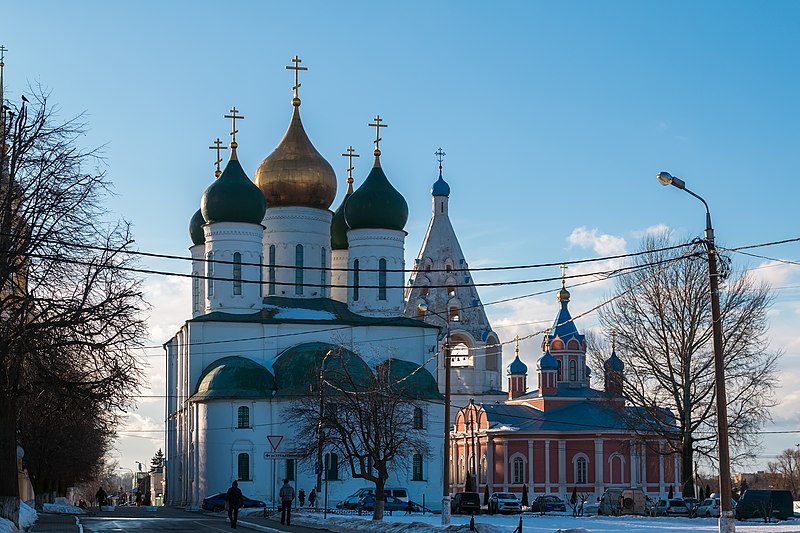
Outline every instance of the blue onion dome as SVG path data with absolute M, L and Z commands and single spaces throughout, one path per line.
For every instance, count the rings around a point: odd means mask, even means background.
M 609 358 L 605 362 L 605 366 L 610 369 L 614 371 L 621 372 L 624 370 L 624 364 L 622 360 L 617 356 L 615 350 L 614 350 Z
M 336 198 L 337 182 L 334 170 L 325 158 L 316 150 L 305 131 L 299 113 L 300 100 L 296 97 L 293 101 L 294 109 L 290 124 L 283 138 L 275 149 L 260 165 L 255 174 L 255 183 L 261 191 L 269 207 L 290 206 L 300 206 L 324 209 L 328 209 Z
M 381 167 L 377 155 L 375 165 L 364 182 L 351 196 L 345 206 L 345 218 L 347 225 L 350 229 L 364 229 L 369 228 L 398 230 L 402 231 L 408 219 L 408 204 L 402 195 L 392 186 Z
M 203 227 L 205 220 L 200 209 L 198 209 L 192 217 L 189 224 L 189 232 L 193 245 L 201 245 L 205 244 L 205 237 Z
M 258 224 L 262 222 L 266 208 L 265 200 L 260 191 L 245 173 L 234 153 L 219 178 L 207 188 L 202 197 L 201 206 L 202 215 L 207 223 L 224 222 L 240 222 Z
M 558 364 L 557 360 L 553 357 L 548 348 L 545 352 L 544 355 L 539 358 L 537 364 L 537 368 L 541 370 L 558 370 Z
M 348 249 L 349 244 L 347 238 L 348 227 L 345 218 L 345 206 L 353 193 L 352 178 L 348 178 L 348 190 L 341 203 L 334 213 L 331 222 L 330 232 L 331 236 L 331 250 L 343 250 Z
M 440 171 L 439 176 L 437 180 L 433 185 L 431 191 L 432 196 L 449 196 L 450 192 L 450 187 L 448 183 L 444 180 Z
M 526 375 L 528 370 L 527 365 L 523 363 L 517 355 L 510 365 L 507 367 L 507 371 L 508 375 Z

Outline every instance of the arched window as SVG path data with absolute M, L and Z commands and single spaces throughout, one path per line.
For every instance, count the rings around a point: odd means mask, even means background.
M 575 340 L 570 340 L 567 345 L 569 350 L 579 350 L 580 348 L 580 344 Z
M 574 478 L 576 484 L 584 484 L 588 483 L 588 463 L 587 458 L 581 455 L 577 457 L 574 461 Z
M 421 407 L 415 407 L 413 411 L 413 423 L 412 427 L 415 429 L 423 429 L 423 411 Z
M 320 296 L 325 298 L 326 294 L 326 258 L 326 250 L 323 246 L 321 249 L 321 257 L 320 284 Z
M 353 300 L 356 301 L 359 299 L 359 260 L 355 259 L 353 263 Z
M 485 365 L 487 371 L 498 371 L 500 355 L 500 347 L 498 341 L 493 337 L 489 337 L 485 340 L 487 345 L 485 349 L 486 355 L 486 360 Z
M 423 458 L 421 454 L 415 453 L 412 459 L 412 481 L 424 481 L 423 472 Z
M 424 298 L 424 296 L 428 296 L 430 292 L 430 287 L 426 285 L 421 288 L 421 294 Z
M 570 360 L 569 365 L 569 376 L 570 381 L 576 381 L 577 379 L 577 364 L 575 360 Z
M 237 413 L 237 427 L 240 429 L 246 428 L 250 428 L 250 423 L 249 408 L 246 406 L 239 406 Z
M 295 271 L 295 295 L 303 295 L 303 287 L 304 279 L 303 281 L 304 253 L 303 246 L 300 244 L 296 244 Z
M 386 289 L 387 281 L 387 264 L 386 259 L 382 258 L 379 261 L 379 279 L 378 300 L 387 300 L 387 293 Z
M 520 457 L 515 457 L 512 462 L 512 479 L 514 484 L 524 484 L 524 460 Z
M 233 295 L 242 295 L 242 272 L 241 257 L 241 253 L 235 252 L 233 255 Z
M 452 266 L 449 264 L 447 264 L 446 267 L 446 272 L 451 272 L 452 270 Z
M 454 297 L 456 294 L 454 283 L 453 285 L 450 281 L 447 286 L 447 293 L 449 297 Z
M 459 467 L 458 467 L 456 483 L 461 483 L 465 478 L 465 464 L 464 459 L 462 456 L 459 460 Z
M 214 274 L 214 257 L 213 252 L 208 252 L 207 255 L 206 271 L 207 279 L 207 294 L 209 298 L 213 297 L 214 293 L 214 282 L 213 278 Z
M 609 484 L 621 484 L 624 480 L 624 457 L 620 454 L 615 452 L 608 458 L 609 466 Z
M 239 453 L 237 459 L 238 481 L 250 481 L 250 457 L 248 453 Z
M 458 306 L 454 306 L 449 308 L 449 317 L 450 321 L 455 322 L 460 321 L 460 315 Z
M 193 312 L 199 312 L 201 307 L 200 302 L 200 281 L 198 272 L 193 272 L 192 279 L 192 290 Z
M 564 345 L 563 341 L 556 339 L 557 340 L 553 340 L 551 346 L 551 350 L 555 351 L 559 351 L 564 349 Z
M 430 263 L 426 265 L 426 271 L 431 271 L 432 267 Z
M 268 284 L 269 282 L 268 293 L 270 295 L 276 295 L 276 249 L 275 245 L 270 245 L 268 255 L 269 253 L 268 259 L 269 263 L 268 272 Z
M 339 480 L 339 472 L 338 455 L 335 453 L 329 453 L 325 455 L 326 476 L 327 480 L 331 481 L 334 480 Z

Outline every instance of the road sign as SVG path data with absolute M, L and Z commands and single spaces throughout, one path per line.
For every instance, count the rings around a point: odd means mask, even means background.
M 272 447 L 274 452 L 276 452 L 283 438 L 283 436 L 273 435 L 269 435 L 271 436 L 267 436 L 267 438 Z
M 289 452 L 264 452 L 264 458 L 269 460 L 270 459 L 300 459 L 302 454 L 297 453 Z

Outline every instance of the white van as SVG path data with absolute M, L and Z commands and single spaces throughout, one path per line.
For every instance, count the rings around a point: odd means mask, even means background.
M 360 489 L 337 504 L 337 508 L 350 509 L 355 509 L 362 498 L 367 495 L 374 495 L 376 491 L 374 487 Z M 385 488 L 384 491 L 387 496 L 392 496 L 405 502 L 409 501 L 407 489 L 403 488 Z

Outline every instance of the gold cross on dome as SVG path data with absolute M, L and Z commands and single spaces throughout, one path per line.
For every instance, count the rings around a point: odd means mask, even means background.
M 236 114 L 240 111 L 238 111 L 235 106 L 230 109 L 230 114 L 223 117 L 232 120 L 232 129 L 231 133 L 232 139 L 230 146 L 233 151 L 239 146 L 236 140 L 236 134 L 239 132 L 236 128 L 236 120 L 240 120 L 246 117 Z
M 441 175 L 442 165 L 443 159 L 446 154 L 442 149 L 443 148 L 439 147 L 435 154 L 439 163 L 439 167 L 440 173 Z
M 376 138 L 374 142 L 375 144 L 375 148 L 374 155 L 379 156 L 381 152 L 380 153 L 379 144 L 381 140 L 382 140 L 380 136 L 380 128 L 389 126 L 385 124 L 381 124 L 382 120 L 379 114 L 374 118 L 374 122 L 367 125 L 376 128 Z
M 294 92 L 294 98 L 299 98 L 298 91 L 301 86 L 299 79 L 299 71 L 306 71 L 309 69 L 306 67 L 300 67 L 299 64 L 303 61 L 296 55 L 291 61 L 295 64 L 284 68 L 295 71 L 294 75 L 295 77 L 295 83 L 292 89 Z
M 360 155 L 355 153 L 354 149 L 351 145 L 346 151 L 347 153 L 340 154 L 344 157 L 348 157 L 348 170 L 347 168 L 348 175 L 347 182 L 351 188 L 353 182 L 352 173 L 354 169 L 353 162 L 353 157 L 360 157 Z
M 561 274 L 562 288 L 565 288 L 565 285 L 566 271 L 568 268 L 565 263 L 560 265 L 561 270 Z
M 517 334 L 515 337 L 515 354 L 518 358 L 519 354 L 519 337 Z
M 217 158 L 214 164 L 216 165 L 215 177 L 218 178 L 221 174 L 220 163 L 222 162 L 221 155 L 221 150 L 227 150 L 228 147 L 222 146 L 222 142 L 218 137 L 212 144 L 214 145 L 209 147 L 209 149 L 216 150 L 216 156 Z

